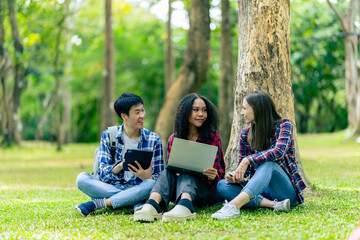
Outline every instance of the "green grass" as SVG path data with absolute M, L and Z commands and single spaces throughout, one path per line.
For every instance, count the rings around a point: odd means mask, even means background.
M 91 172 L 94 152 L 97 144 L 80 144 L 65 146 L 63 152 L 57 153 L 53 145 L 41 143 L 27 143 L 22 148 L 0 149 L 0 239 L 173 239 L 345 239 L 357 225 L 360 220 L 360 144 L 352 143 L 342 143 L 343 132 L 332 134 L 308 135 L 299 135 L 299 145 L 304 169 L 315 191 L 305 193 L 305 203 L 295 208 L 289 213 L 273 213 L 270 209 L 241 210 L 241 217 L 223 221 L 211 220 L 210 215 L 221 207 L 220 205 L 197 209 L 198 218 L 193 221 L 168 223 L 157 222 L 151 223 L 133 223 L 132 209 L 110 210 L 102 210 L 87 218 L 81 218 L 74 209 L 76 205 L 89 199 L 75 187 L 75 177 L 82 171 Z

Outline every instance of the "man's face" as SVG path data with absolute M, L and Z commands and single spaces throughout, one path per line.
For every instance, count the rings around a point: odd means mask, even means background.
M 140 104 L 132 106 L 129 111 L 129 115 L 124 114 L 123 116 L 124 124 L 128 127 L 134 129 L 140 129 L 144 127 L 144 119 L 146 115 L 145 110 L 143 104 L 140 103 Z

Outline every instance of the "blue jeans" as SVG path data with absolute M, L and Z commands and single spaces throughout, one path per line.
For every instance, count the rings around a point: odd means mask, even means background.
M 77 175 L 76 183 L 79 189 L 88 196 L 93 199 L 104 198 L 110 198 L 111 203 L 114 209 L 116 208 L 135 205 L 139 201 L 148 199 L 152 188 L 155 184 L 155 180 L 151 179 L 145 180 L 138 185 L 134 185 L 125 189 L 121 186 L 117 186 L 102 182 L 97 178 L 88 173 L 84 172 Z
M 244 207 L 258 208 L 263 198 L 266 198 L 270 200 L 277 200 L 281 201 L 285 199 L 290 199 L 291 206 L 295 206 L 298 204 L 297 195 L 290 179 L 279 165 L 274 162 L 265 162 L 258 167 L 255 173 L 251 179 L 246 183 L 237 183 L 231 184 L 225 179 L 218 182 L 217 189 L 218 193 L 224 198 L 229 201 L 230 201 L 240 194 L 240 192 L 246 192 L 250 198 L 250 202 L 244 205 Z

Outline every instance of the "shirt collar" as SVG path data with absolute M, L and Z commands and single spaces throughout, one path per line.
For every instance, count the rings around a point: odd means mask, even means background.
M 119 129 L 118 133 L 116 134 L 116 138 L 120 139 L 121 141 L 121 138 L 123 130 L 124 124 L 122 124 Z M 141 139 L 146 141 L 147 139 L 148 141 L 148 137 L 145 132 L 144 128 L 141 128 Z

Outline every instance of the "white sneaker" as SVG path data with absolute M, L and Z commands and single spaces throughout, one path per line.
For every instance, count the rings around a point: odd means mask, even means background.
M 162 216 L 162 214 L 157 212 L 157 210 L 150 204 L 146 204 L 142 205 L 142 208 L 134 213 L 134 221 L 137 222 L 137 221 L 144 222 L 152 222 L 156 220 L 160 220 Z
M 172 210 L 167 212 L 163 214 L 162 221 L 166 222 L 177 221 L 183 221 L 189 219 L 195 219 L 196 217 L 196 213 L 191 213 L 191 212 L 187 207 L 180 205 L 176 205 Z
M 285 200 L 279 202 L 275 199 L 273 204 L 274 208 L 273 212 L 274 211 L 275 212 L 279 211 L 290 212 L 290 201 L 289 199 L 285 199 Z
M 225 203 L 223 207 L 215 213 L 211 215 L 211 217 L 217 219 L 221 220 L 223 219 L 232 218 L 240 216 L 240 210 L 235 207 L 237 206 L 230 204 L 225 200 Z

